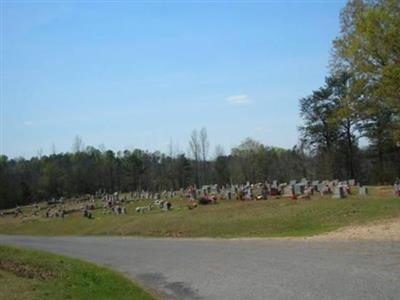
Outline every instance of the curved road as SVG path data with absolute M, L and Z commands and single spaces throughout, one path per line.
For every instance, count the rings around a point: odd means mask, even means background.
M 127 274 L 141 284 L 156 290 L 169 299 L 329 299 L 400 299 L 400 242 L 346 241 L 332 241 L 265 239 L 254 240 L 168 239 L 108 237 L 55 237 L 0 236 L 0 244 L 8 244 L 24 246 L 76 257 L 95 262 L 112 267 Z

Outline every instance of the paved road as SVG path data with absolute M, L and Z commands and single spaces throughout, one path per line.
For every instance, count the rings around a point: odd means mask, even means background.
M 184 240 L 110 237 L 64 237 L 50 238 L 46 237 L 0 236 L 0 244 L 10 244 L 26 246 L 81 258 L 110 266 L 127 274 L 143 285 L 158 290 L 168 299 L 338 299 L 400 299 L 400 242 L 376 242 L 288 240 Z

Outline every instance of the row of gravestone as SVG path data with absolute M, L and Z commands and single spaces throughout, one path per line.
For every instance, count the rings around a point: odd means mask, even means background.
M 285 183 L 279 183 L 276 179 L 271 182 L 266 181 L 263 183 L 250 184 L 249 182 L 240 185 L 236 184 L 228 184 L 221 186 L 216 184 L 212 185 L 205 185 L 200 188 L 192 186 L 185 190 L 182 188 L 176 191 L 148 192 L 150 191 L 131 191 L 130 196 L 131 200 L 140 199 L 160 200 L 161 199 L 191 197 L 196 199 L 200 197 L 211 195 L 221 196 L 227 199 L 237 199 L 240 193 L 246 198 L 252 199 L 260 197 L 267 198 L 267 195 L 281 195 L 286 196 L 299 195 L 303 195 L 308 192 L 311 187 L 312 192 L 318 192 L 322 195 L 326 193 L 334 195 L 332 197 L 338 199 L 345 198 L 350 192 L 352 187 L 356 185 L 356 181 L 352 179 L 346 181 L 332 180 L 319 181 L 319 180 L 310 181 L 304 178 L 299 181 L 295 180 L 289 181 L 289 184 Z M 119 200 L 119 193 L 107 194 L 105 190 L 98 190 L 94 196 L 101 196 L 106 202 L 110 201 L 114 202 Z M 359 185 L 358 195 L 363 196 L 368 195 L 368 187 Z M 400 196 L 400 179 L 397 179 L 394 185 L 394 194 Z M 49 202 L 59 203 L 57 200 L 53 199 Z
M 354 186 L 356 183 L 354 179 L 343 181 L 336 180 L 328 181 L 329 180 L 321 181 L 318 180 L 310 181 L 304 178 L 300 181 L 294 180 L 289 181 L 289 184 L 285 183 L 280 183 L 275 179 L 271 183 L 267 181 L 263 183 L 250 184 L 249 182 L 240 185 L 236 184 L 228 184 L 221 186 L 216 184 L 212 185 L 205 185 L 200 188 L 192 186 L 185 190 L 182 187 L 180 190 L 174 191 L 151 192 L 142 190 L 143 191 L 132 191 L 130 195 L 132 199 L 150 199 L 155 200 L 179 197 L 189 197 L 197 199 L 197 198 L 209 195 L 217 195 L 222 196 L 227 199 L 232 199 L 237 198 L 238 194 L 241 194 L 248 198 L 252 198 L 260 196 L 273 195 L 292 195 L 293 193 L 297 195 L 303 195 L 311 187 L 313 192 L 320 192 L 321 194 L 325 192 L 332 193 L 335 198 L 344 198 L 348 193 L 350 186 Z M 358 190 L 360 195 L 365 195 L 369 192 L 366 187 L 362 187 Z

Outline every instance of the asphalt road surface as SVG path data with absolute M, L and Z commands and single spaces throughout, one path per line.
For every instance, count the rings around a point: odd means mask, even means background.
M 0 244 L 11 244 L 44 250 L 88 260 L 114 268 L 125 273 L 144 286 L 151 288 L 161 293 L 167 299 L 344 299 L 400 299 L 400 242 L 345 241 L 286 240 L 278 239 L 251 240 L 169 239 L 106 237 L 56 237 L 0 236 Z

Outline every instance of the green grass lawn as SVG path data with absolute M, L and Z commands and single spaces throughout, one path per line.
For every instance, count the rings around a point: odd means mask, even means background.
M 48 253 L 5 246 L 0 246 L 0 299 L 49 299 L 53 300 L 64 299 L 156 299 L 148 293 L 120 274 L 102 267 L 82 261 Z
M 66 216 L 65 220 L 57 219 L 47 219 L 41 218 L 26 220 L 20 218 L 6 217 L 0 218 L 0 234 L 57 235 L 121 235 L 171 237 L 272 237 L 295 236 L 308 236 L 330 231 L 347 225 L 360 224 L 375 220 L 396 217 L 400 217 L 400 198 L 393 196 L 392 187 L 375 187 L 370 189 L 370 194 L 364 198 L 354 195 L 340 200 L 334 199 L 330 196 L 323 196 L 315 195 L 309 200 L 297 200 L 269 198 L 269 200 L 244 202 L 233 200 L 224 200 L 215 205 L 203 206 L 188 211 L 186 199 L 171 201 L 174 207 L 173 211 L 167 212 L 156 210 L 143 214 L 135 213 L 135 207 L 146 205 L 146 201 L 133 202 L 127 206 L 128 214 L 123 216 L 103 215 L 101 210 L 95 210 L 93 220 L 83 218 L 80 213 Z

